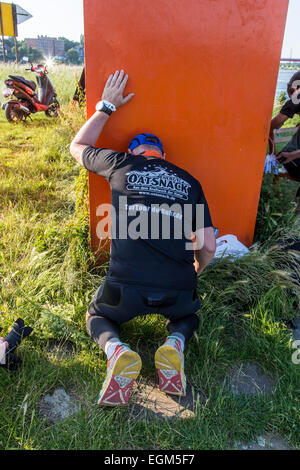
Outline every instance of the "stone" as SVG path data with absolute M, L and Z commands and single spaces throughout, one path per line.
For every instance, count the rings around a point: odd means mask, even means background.
M 45 395 L 41 401 L 39 405 L 39 410 L 43 417 L 49 421 L 54 422 L 61 421 L 75 414 L 79 411 L 77 406 L 73 398 L 69 395 L 66 392 L 63 388 L 57 388 L 52 395 Z
M 259 436 L 254 440 L 248 443 L 244 443 L 238 442 L 237 447 L 238 450 L 291 450 L 293 449 L 287 442 L 284 438 L 277 434 L 268 433 L 263 436 Z
M 187 388 L 187 393 L 186 397 L 178 397 L 174 395 L 170 395 L 160 391 L 154 383 L 148 382 L 150 383 L 139 383 L 132 392 L 130 404 L 130 409 L 129 413 L 132 418 L 141 420 L 156 417 L 162 419 L 169 419 L 178 418 L 183 419 L 194 418 L 197 404 L 200 400 L 200 395 L 196 390 L 189 386 Z
M 271 393 L 274 391 L 276 384 L 276 379 L 270 375 L 266 375 L 257 364 L 244 363 L 239 366 L 235 366 L 231 368 L 228 375 L 225 379 L 225 383 L 232 393 L 236 395 L 249 395 L 256 394 L 254 395 Z

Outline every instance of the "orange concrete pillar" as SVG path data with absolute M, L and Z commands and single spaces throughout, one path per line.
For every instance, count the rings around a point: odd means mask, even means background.
M 135 93 L 135 97 L 109 120 L 98 145 L 122 151 L 126 150 L 128 141 L 137 133 L 149 131 L 159 135 L 167 151 L 167 159 L 191 172 L 202 184 L 210 206 L 214 225 L 220 229 L 220 235 L 228 233 L 236 234 L 243 243 L 250 245 L 253 237 L 265 157 L 288 4 L 288 0 L 156 0 L 152 2 L 144 0 L 84 0 L 87 102 L 88 116 L 93 114 L 96 102 L 100 100 L 103 87 L 109 74 L 117 69 L 125 68 L 129 75 L 127 91 Z M 94 248 L 100 243 L 95 229 L 100 218 L 96 215 L 97 205 L 110 201 L 110 187 L 102 177 L 89 174 L 91 235 Z

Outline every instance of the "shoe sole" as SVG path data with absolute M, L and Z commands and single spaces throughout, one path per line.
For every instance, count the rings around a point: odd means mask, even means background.
M 133 385 L 140 372 L 142 364 L 140 356 L 135 351 L 124 351 L 117 359 L 110 373 L 110 377 L 106 379 L 99 395 L 98 404 L 110 406 L 125 405 L 128 403 Z
M 157 370 L 159 378 L 159 389 L 164 392 L 170 394 L 181 396 L 186 396 L 186 383 L 181 359 L 179 354 L 177 350 L 171 346 L 167 345 L 163 345 L 155 352 L 155 366 Z

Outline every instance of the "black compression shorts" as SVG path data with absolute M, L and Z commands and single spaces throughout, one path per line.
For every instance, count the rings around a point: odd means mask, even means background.
M 184 291 L 161 289 L 125 284 L 105 280 L 101 285 L 94 295 L 88 308 L 88 313 L 93 316 L 102 316 L 120 324 L 127 322 L 136 317 L 151 314 L 160 314 L 172 321 L 187 317 L 197 312 L 200 308 L 200 304 L 196 290 Z

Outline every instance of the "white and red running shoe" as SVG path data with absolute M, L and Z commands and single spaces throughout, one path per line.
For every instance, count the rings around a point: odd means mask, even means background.
M 184 356 L 180 342 L 176 337 L 169 336 L 161 347 L 155 352 L 155 364 L 159 378 L 159 389 L 166 393 L 181 396 L 186 396 L 186 378 L 184 372 Z
M 121 405 L 125 405 L 128 403 L 133 385 L 140 372 L 142 364 L 140 356 L 135 352 L 130 349 L 128 345 L 123 344 L 117 346 L 114 353 L 107 364 L 107 374 L 99 395 L 98 404 L 112 406 Z

